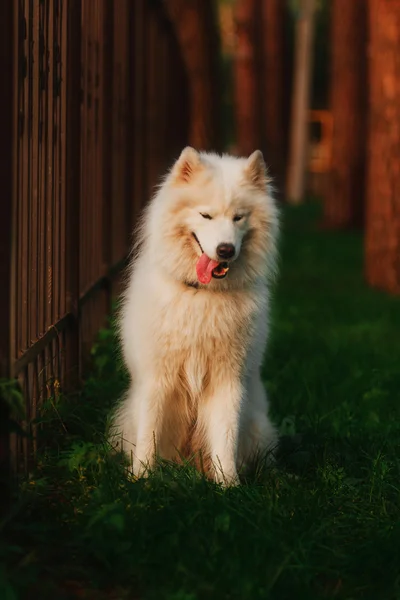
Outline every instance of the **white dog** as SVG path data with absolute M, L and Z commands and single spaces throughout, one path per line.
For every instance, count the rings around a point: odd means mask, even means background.
M 137 235 L 136 249 L 123 302 L 120 325 L 124 358 L 132 379 L 131 387 L 113 417 L 112 435 L 132 459 L 133 472 L 138 476 L 154 464 L 156 455 L 171 460 L 194 453 L 204 455 L 208 474 L 220 483 L 237 484 L 239 466 L 247 463 L 256 452 L 269 450 L 277 443 L 277 433 L 268 416 L 267 398 L 259 373 L 267 337 L 268 313 L 268 283 L 275 272 L 278 211 L 272 196 L 262 154 L 257 150 L 247 159 L 198 152 L 188 146 L 171 169 L 147 208 Z

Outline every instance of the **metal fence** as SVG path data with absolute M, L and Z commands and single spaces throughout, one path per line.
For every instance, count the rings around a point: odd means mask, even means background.
M 36 417 L 40 401 L 54 393 L 59 386 L 75 385 L 94 337 L 109 312 L 115 278 L 125 260 L 135 219 L 160 174 L 187 142 L 189 127 L 187 75 L 176 35 L 162 2 L 146 0 L 3 0 L 0 4 L 0 68 L 4 77 L 0 105 L 1 152 L 0 175 L 3 196 L 0 206 L 0 375 L 19 378 L 24 391 L 27 423 Z M 15 436 L 11 439 L 11 453 L 17 468 L 25 467 L 36 442 Z M 3 447 L 3 455 L 10 447 L 8 439 Z

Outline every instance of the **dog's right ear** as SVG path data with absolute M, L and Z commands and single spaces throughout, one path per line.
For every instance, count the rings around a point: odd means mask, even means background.
M 194 148 L 187 146 L 182 152 L 172 169 L 172 176 L 175 183 L 189 183 L 193 176 L 204 168 L 204 166 L 201 160 L 200 155 Z

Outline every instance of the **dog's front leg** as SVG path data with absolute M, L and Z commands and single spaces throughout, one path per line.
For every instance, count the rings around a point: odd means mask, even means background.
M 202 427 L 204 431 L 213 467 L 215 480 L 225 485 L 235 485 L 239 483 L 237 472 L 237 457 L 239 430 L 240 414 L 243 393 L 243 389 L 240 381 L 228 380 L 219 384 L 206 399 L 204 404 L 199 412 Z
M 154 466 L 159 438 L 161 431 L 163 414 L 165 402 L 165 391 L 162 386 L 155 381 L 150 381 L 143 385 L 138 390 L 138 413 L 136 450 L 134 454 L 133 463 L 133 473 L 137 476 L 143 476 Z

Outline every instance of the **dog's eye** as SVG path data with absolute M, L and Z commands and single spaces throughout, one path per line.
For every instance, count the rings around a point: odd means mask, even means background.
M 238 214 L 233 217 L 233 221 L 236 222 L 241 221 L 243 219 L 244 215 Z
M 209 214 L 205 213 L 200 213 L 203 218 L 206 219 L 211 220 L 212 218 Z

